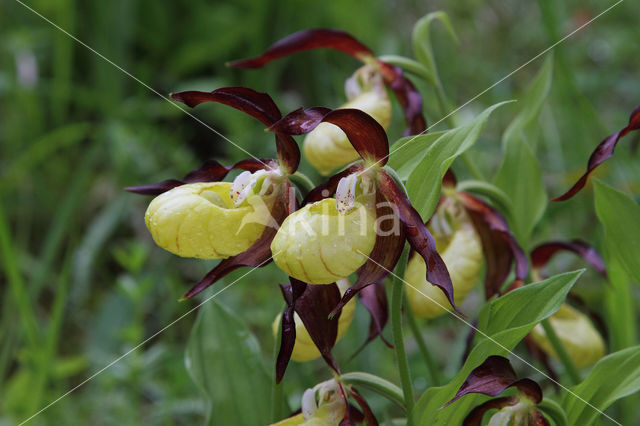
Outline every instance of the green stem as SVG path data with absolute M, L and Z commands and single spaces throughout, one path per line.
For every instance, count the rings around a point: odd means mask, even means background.
M 421 333 L 415 318 L 411 309 L 407 309 L 406 312 L 408 323 L 413 333 L 428 370 L 430 377 L 432 386 L 440 386 L 443 382 L 443 378 L 439 367 L 428 349 L 428 348 Z
M 569 356 L 564 346 L 558 337 L 548 319 L 544 319 L 541 324 L 555 352 L 562 363 L 573 385 L 578 384 L 581 380 L 579 373 L 576 367 Z
M 396 357 L 408 418 L 407 425 L 412 425 L 411 415 L 415 403 L 410 373 L 404 342 L 402 323 L 403 285 L 403 278 L 408 256 L 408 250 L 406 246 L 395 269 L 392 287 L 392 293 L 390 307 L 390 313 Z

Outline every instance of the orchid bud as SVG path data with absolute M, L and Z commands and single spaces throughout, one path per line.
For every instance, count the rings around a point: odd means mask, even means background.
M 359 155 L 352 146 L 344 132 L 336 125 L 329 123 L 321 123 L 305 137 L 303 149 L 305 156 L 309 161 L 321 174 L 326 175 L 335 169 L 358 159 Z M 356 71 L 345 83 L 345 91 L 349 101 L 339 108 L 350 108 L 362 110 L 371 116 L 386 129 L 390 123 L 391 117 L 391 105 L 380 73 L 371 65 L 365 65 Z
M 462 207 L 454 199 L 447 199 L 439 208 L 429 224 L 429 228 L 435 238 L 437 248 L 449 272 L 454 291 L 454 299 L 457 306 L 462 302 L 478 280 L 482 265 L 482 250 L 481 241 L 470 219 Z M 406 286 L 409 304 L 416 316 L 426 318 L 435 318 L 452 309 L 451 305 L 442 291 L 426 280 L 426 264 L 422 257 L 414 254 L 409 261 L 405 274 L 405 281 L 410 284 Z
M 145 222 L 155 242 L 164 249 L 179 256 L 206 259 L 218 259 L 236 255 L 248 249 L 261 235 L 266 225 L 273 226 L 270 210 L 275 198 L 273 188 L 262 195 L 244 193 L 242 202 L 236 204 L 231 195 L 233 184 L 225 182 L 201 182 L 182 185 L 163 193 L 152 200 L 145 214 Z
M 550 324 L 559 338 L 572 361 L 577 367 L 582 368 L 589 366 L 595 363 L 605 355 L 605 347 L 603 339 L 590 320 L 586 315 L 576 310 L 567 304 L 563 304 L 557 312 L 549 318 Z M 531 331 L 531 336 L 537 345 L 547 354 L 557 359 L 557 355 L 542 326 L 539 324 Z
M 336 426 L 340 425 L 346 414 L 347 407 L 345 401 L 340 395 L 336 381 L 332 379 L 321 383 L 312 388 L 306 390 L 302 397 L 301 406 L 301 412 L 298 414 L 274 424 L 271 426 L 292 426 L 296 425 L 309 426 Z
M 540 412 L 533 403 L 525 398 L 520 397 L 509 399 L 509 402 L 497 412 L 493 414 L 487 423 L 487 426 L 535 426 L 543 424 L 548 424 Z M 544 419 L 544 423 L 540 421 Z
M 271 244 L 271 249 L 275 263 L 290 276 L 309 284 L 328 284 L 349 276 L 368 260 L 368 255 L 373 249 L 376 238 L 376 219 L 375 196 L 371 193 L 354 198 L 353 204 L 349 203 L 350 211 L 338 210 L 336 198 L 328 198 L 307 205 L 287 217 L 282 224 Z
M 294 361 L 303 362 L 309 361 L 317 358 L 321 355 L 297 313 L 294 313 L 294 317 L 296 333 L 296 338 L 294 348 L 291 357 Z M 336 342 L 340 340 L 345 335 L 348 330 L 353 318 L 355 310 L 355 299 L 351 299 L 343 308 L 338 319 L 338 326 Z M 336 282 L 342 296 L 350 285 L 348 279 L 341 279 Z M 272 325 L 274 336 L 277 334 L 282 314 L 278 314 Z

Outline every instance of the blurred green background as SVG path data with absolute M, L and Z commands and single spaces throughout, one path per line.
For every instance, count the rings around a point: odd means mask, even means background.
M 142 222 L 148 199 L 124 192 L 121 188 L 181 176 L 210 157 L 227 164 L 245 158 L 245 154 L 17 2 L 2 0 L 0 7 L 0 367 L 0 425 L 22 421 L 195 306 L 197 301 L 178 303 L 177 299 L 215 263 L 177 258 L 155 246 Z M 359 64 L 353 59 L 333 50 L 309 52 L 275 62 L 262 70 L 235 70 L 225 67 L 227 61 L 257 54 L 277 39 L 301 28 L 327 26 L 347 30 L 380 54 L 411 54 L 411 27 L 428 11 L 446 10 L 461 40 L 457 46 L 437 23 L 433 31 L 434 48 L 444 86 L 456 105 L 462 104 L 613 3 L 600 1 L 367 1 L 314 2 L 287 0 L 185 1 L 115 0 L 109 1 L 33 0 L 24 2 L 163 95 L 180 90 L 212 90 L 221 86 L 242 85 L 270 93 L 284 112 L 312 104 L 336 107 L 344 102 L 343 83 Z M 543 171 L 550 196 L 558 195 L 581 172 L 592 149 L 604 137 L 622 127 L 640 98 L 638 50 L 640 2 L 626 1 L 556 48 L 553 90 L 540 120 Z M 206 417 L 208 403 L 185 369 L 184 353 L 197 313 L 190 314 L 34 419 L 32 424 L 200 424 Z M 283 305 L 277 284 L 286 278 L 271 265 L 240 281 L 216 299 L 235 313 L 258 337 L 265 364 L 271 373 L 273 343 L 271 323 Z M 572 201 L 551 206 L 534 236 L 535 243 L 551 238 L 599 239 L 590 189 Z M 195 115 L 258 157 L 273 157 L 273 141 L 252 118 L 222 105 L 208 104 L 195 109 Z M 353 328 L 335 349 L 344 369 L 370 371 L 397 382 L 393 354 L 377 340 L 352 362 L 346 362 L 365 337 L 369 319 L 360 305 Z M 456 370 L 467 330 L 449 317 L 424 328 L 427 340 L 449 374 Z M 500 135 L 516 110 L 505 107 L 493 115 L 472 155 L 481 171 L 491 175 L 500 163 Z M 460 111 L 462 121 L 496 102 L 517 97 L 543 63 L 538 59 Z M 598 175 L 621 189 L 640 195 L 640 163 L 630 155 L 628 139 Z M 294 409 L 303 390 L 330 376 L 321 360 L 303 365 L 291 364 L 284 387 Z M 409 354 L 418 391 L 426 386 L 425 371 L 414 342 L 409 338 Z M 588 300 L 597 300 L 602 284 L 595 274 L 588 274 L 578 290 Z M 438 120 L 435 96 L 422 84 L 428 121 Z M 382 419 L 398 414 L 381 400 L 367 394 Z M 389 131 L 391 142 L 401 135 L 404 124 L 395 104 L 395 123 Z M 559 271 L 580 265 L 568 256 L 555 265 Z M 205 297 L 240 276 L 238 272 L 204 293 Z M 251 401 L 271 397 L 256 389 L 245 396 Z M 319 181 L 306 162 L 301 168 Z M 479 293 L 468 304 L 479 303 Z

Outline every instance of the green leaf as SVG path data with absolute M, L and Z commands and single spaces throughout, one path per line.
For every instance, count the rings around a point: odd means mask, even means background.
M 503 190 L 511 199 L 513 209 L 510 224 L 515 235 L 520 244 L 526 248 L 533 229 L 544 213 L 548 200 L 542 179 L 542 175 L 539 163 L 535 155 L 535 145 L 538 119 L 541 108 L 549 92 L 552 78 L 552 57 L 548 58 L 535 79 L 522 98 L 520 111 L 504 133 L 503 138 L 504 160 L 494 180 L 495 184 Z
M 193 380 L 208 396 L 211 408 L 208 421 L 210 425 L 223 423 L 233 418 L 236 424 L 268 424 L 270 416 L 269 396 L 271 391 L 271 379 L 264 365 L 257 340 L 233 312 L 212 300 L 202 307 L 191 333 L 186 352 L 185 360 L 187 369 Z
M 435 83 L 433 77 L 427 69 L 420 63 L 412 59 L 403 56 L 395 55 L 384 55 L 378 57 L 378 59 L 389 64 L 397 66 L 403 69 L 403 70 L 423 79 L 424 80 L 433 84 Z
M 498 187 L 488 182 L 476 180 L 466 180 L 457 183 L 456 190 L 473 193 L 486 197 L 507 219 L 511 216 L 511 210 L 512 210 L 510 198 Z
M 537 406 L 538 409 L 546 415 L 546 417 L 550 418 L 556 426 L 568 426 L 568 420 L 565 412 L 561 405 L 553 400 L 546 398 L 544 398 Z
M 440 425 L 459 424 L 474 407 L 486 400 L 486 396 L 471 394 L 464 397 L 443 409 L 441 407 L 451 400 L 470 372 L 481 364 L 488 356 L 495 355 L 508 356 L 513 349 L 531 330 L 539 322 L 555 313 L 564 301 L 569 291 L 584 270 L 580 270 L 557 275 L 546 280 L 521 287 L 487 303 L 479 314 L 477 337 L 479 341 L 472 349 L 464 365 L 454 379 L 447 385 L 428 389 L 420 398 L 414 410 L 416 424 Z
M 396 404 L 403 409 L 406 409 L 404 401 L 403 391 L 396 385 L 386 380 L 372 374 L 363 372 L 352 372 L 343 374 L 340 377 L 340 381 L 346 384 L 365 387 L 383 396 Z
M 572 388 L 574 395 L 567 393 L 564 398 L 563 402 L 570 425 L 590 425 L 600 414 L 597 410 L 603 411 L 616 401 L 633 393 L 640 391 L 640 346 L 635 346 L 611 354 L 602 359 L 595 365 L 590 374 L 583 382 Z M 589 402 L 593 407 L 588 406 L 583 400 Z
M 597 216 L 604 227 L 607 240 L 612 242 L 610 246 L 611 253 L 622 266 L 631 279 L 640 284 L 640 228 L 640 206 L 632 200 L 629 196 L 598 180 L 594 180 L 595 202 Z
M 509 101 L 496 104 L 486 109 L 473 120 L 465 125 L 447 131 L 436 140 L 420 155 L 418 149 L 411 148 L 416 158 L 421 158 L 413 169 L 408 178 L 406 187 L 412 204 L 424 219 L 429 218 L 432 214 L 437 204 L 440 195 L 441 181 L 446 171 L 455 159 L 470 148 L 477 140 L 488 118 L 493 111 Z M 431 135 L 417 136 L 414 141 L 406 144 L 411 145 L 420 139 Z M 424 146 L 425 142 L 417 142 Z M 407 145 L 402 149 L 408 149 Z
M 431 25 L 434 20 L 439 20 L 444 24 L 445 28 L 454 40 L 457 42 L 459 41 L 447 14 L 442 11 L 438 11 L 427 14 L 416 23 L 413 29 L 412 40 L 415 58 L 423 65 L 432 76 L 437 76 L 437 71 L 431 44 L 430 29 Z
M 422 135 L 405 137 L 398 140 L 390 147 L 390 154 L 388 166 L 395 170 L 398 175 L 403 181 L 407 181 L 410 175 L 424 157 L 428 149 L 442 136 L 446 133 L 445 131 L 423 134 Z

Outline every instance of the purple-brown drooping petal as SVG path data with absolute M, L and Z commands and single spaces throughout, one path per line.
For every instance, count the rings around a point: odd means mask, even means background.
M 478 393 L 490 396 L 497 396 L 509 387 L 516 387 L 521 394 L 526 397 L 535 404 L 539 403 L 542 399 L 542 390 L 535 382 L 529 379 L 518 379 L 508 359 L 497 355 L 492 355 L 485 360 L 482 364 L 471 371 L 467 378 L 458 391 L 453 399 L 448 402 L 445 406 L 449 405 L 458 399 L 469 393 Z
M 280 40 L 268 48 L 262 55 L 250 59 L 231 62 L 229 65 L 238 68 L 259 68 L 276 59 L 298 52 L 319 48 L 328 48 L 338 50 L 346 53 L 360 60 L 364 60 L 369 57 L 373 56 L 371 50 L 347 33 L 341 30 L 321 28 L 314 28 L 300 31 L 292 34 Z
M 265 125 L 270 126 L 282 117 L 280 111 L 272 99 L 268 94 L 259 92 L 245 87 L 223 87 L 210 92 L 190 91 L 175 93 L 170 96 L 175 100 L 182 102 L 189 106 L 194 107 L 204 102 L 212 102 L 221 103 L 239 110 L 257 119 Z M 287 134 L 276 134 L 276 142 L 278 157 L 288 173 L 293 173 L 297 169 L 300 159 L 300 152 L 297 143 Z
M 392 204 L 388 202 L 380 192 L 376 192 L 376 214 L 377 220 L 376 239 L 373 249 L 368 255 L 369 259 L 357 271 L 358 277 L 355 283 L 345 291 L 340 302 L 333 310 L 331 315 L 335 315 L 357 294 L 363 289 L 380 281 L 392 271 L 402 253 L 406 236 L 405 228 L 399 221 Z M 392 221 L 389 225 L 386 220 Z
M 406 195 L 389 174 L 382 170 L 377 175 L 378 188 L 394 208 L 395 212 L 403 223 L 407 239 L 413 249 L 424 258 L 426 266 L 426 277 L 427 281 L 441 289 L 454 309 L 458 311 L 454 301 L 453 292 L 453 287 L 449 273 L 444 262 L 436 250 L 436 244 L 434 239 L 423 222 L 419 214 L 415 209 Z
M 339 316 L 329 317 L 332 307 L 336 305 L 340 299 L 340 292 L 336 284 L 334 283 L 328 285 L 324 284 L 320 285 L 307 284 L 304 292 L 297 299 L 294 306 L 296 312 L 302 321 L 312 340 L 318 349 L 320 353 L 331 369 L 339 373 L 339 369 L 331 354 L 331 351 L 336 342 L 337 334 L 338 330 Z M 298 280 L 291 278 L 292 283 Z
M 586 172 L 580 178 L 566 193 L 552 200 L 553 201 L 563 201 L 571 198 L 581 190 L 585 185 L 590 174 L 601 164 L 613 155 L 616 146 L 619 140 L 631 131 L 640 129 L 640 105 L 635 108 L 630 117 L 628 125 L 618 132 L 607 137 L 599 144 L 591 155 L 589 159 Z
M 511 268 L 511 262 L 515 258 L 515 270 L 516 280 L 524 280 L 528 273 L 528 264 L 526 256 L 511 232 L 505 219 L 500 212 L 488 205 L 482 200 L 467 193 L 459 192 L 458 196 L 472 220 L 475 228 L 482 240 L 483 250 L 487 267 L 485 282 L 485 296 L 489 298 L 498 293 Z
M 405 118 L 408 126 L 404 133 L 405 136 L 416 135 L 423 133 L 427 130 L 427 124 L 422 111 L 422 98 L 419 92 L 410 80 L 405 77 L 403 72 L 399 67 L 388 64 L 382 61 L 378 61 L 379 67 L 386 84 L 394 93 L 404 111 Z
M 569 242 L 563 241 L 553 241 L 542 244 L 536 247 L 531 253 L 531 257 L 532 267 L 538 269 L 544 267 L 557 252 L 562 251 L 568 251 L 574 253 L 583 259 L 597 270 L 601 275 L 606 276 L 606 269 L 603 260 L 595 249 L 584 241 L 578 240 L 574 240 Z
M 353 397 L 360 407 L 364 415 L 365 424 L 368 426 L 377 426 L 378 422 L 369 405 L 366 400 L 362 397 L 356 389 L 350 386 L 349 391 L 350 395 Z
M 236 167 L 224 166 L 214 160 L 208 160 L 198 168 L 190 172 L 181 180 L 171 179 L 153 184 L 130 187 L 125 188 L 126 191 L 144 195 L 158 195 L 177 187 L 188 183 L 205 182 L 212 182 L 221 181 L 227 175 L 229 171 Z M 260 165 L 264 168 L 264 163 Z
M 368 311 L 371 317 L 368 336 L 365 342 L 357 349 L 352 358 L 356 356 L 364 347 L 379 335 L 383 341 L 388 347 L 393 348 L 393 346 L 383 337 L 382 332 L 388 320 L 388 303 L 384 283 L 382 280 L 364 288 L 358 293 L 359 299 Z
M 361 110 L 348 108 L 331 110 L 327 114 L 321 115 L 325 108 L 315 107 L 303 110 L 297 110 L 287 115 L 268 129 L 272 131 L 298 135 L 308 133 L 322 122 L 331 123 L 341 128 L 354 148 L 363 159 L 369 162 L 375 162 L 382 166 L 386 165 L 389 152 L 389 146 L 387 136 L 383 127 L 373 118 Z
M 280 286 L 284 298 L 287 303 L 287 307 L 283 313 L 281 323 L 281 339 L 280 346 L 276 361 L 276 383 L 280 383 L 284 375 L 294 349 L 296 337 L 296 331 L 294 315 L 294 306 L 297 299 L 303 294 L 306 289 L 306 284 L 296 280 L 292 280 L 290 284 Z

